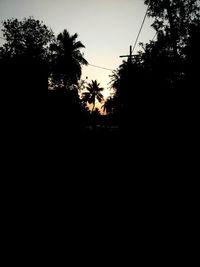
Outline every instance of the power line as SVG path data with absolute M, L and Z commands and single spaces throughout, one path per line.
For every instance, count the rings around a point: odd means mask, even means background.
M 155 37 L 157 36 L 158 32 L 156 32 L 151 41 L 154 41 Z
M 113 69 L 111 69 L 99 66 L 91 64 L 87 64 L 89 65 L 93 67 L 94 67 L 106 70 L 111 71 L 113 71 Z M 6 40 L 6 39 L 0 36 L 0 39 Z
M 87 64 L 90 66 L 102 69 L 110 71 L 113 71 L 113 69 L 111 69 L 99 66 L 91 64 Z
M 134 45 L 132 52 L 133 53 L 135 48 L 137 44 L 138 39 L 142 30 L 144 23 L 146 19 L 149 6 L 148 4 L 148 6 L 144 17 L 139 31 Z

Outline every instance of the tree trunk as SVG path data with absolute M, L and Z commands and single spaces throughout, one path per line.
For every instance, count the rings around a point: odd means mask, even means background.
M 166 0 L 166 7 L 169 20 L 171 34 L 171 38 L 172 42 L 173 50 L 175 60 L 177 60 L 178 56 L 177 47 L 177 43 L 175 30 L 173 17 L 172 14 L 170 0 Z
M 93 131 L 96 132 L 96 122 L 94 110 L 95 110 L 95 97 L 94 99 L 92 111 L 92 121 L 93 127 Z
M 92 113 L 93 113 L 95 109 L 95 98 L 93 104 Z

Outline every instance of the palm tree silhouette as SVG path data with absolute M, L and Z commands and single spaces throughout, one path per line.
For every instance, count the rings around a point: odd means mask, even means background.
M 52 46 L 51 44 L 51 49 L 53 56 L 53 60 L 54 64 L 53 73 L 54 78 L 65 86 L 65 87 L 77 84 L 81 76 L 81 65 L 86 65 L 89 63 L 85 60 L 83 52 L 82 54 L 80 50 L 80 49 L 86 47 L 80 41 L 76 41 L 78 35 L 76 32 L 74 35 L 70 35 L 68 31 L 66 30 L 65 30 L 57 36 L 57 41 Z
M 97 81 L 92 80 L 91 83 L 90 82 L 86 88 L 87 92 L 84 92 L 83 95 L 83 101 L 90 103 L 88 104 L 93 104 L 92 112 L 94 112 L 95 108 L 96 100 L 97 100 L 101 103 L 103 99 L 103 96 L 101 92 L 105 89 L 101 88 L 99 83 L 97 83 Z
M 103 105 L 101 107 L 106 114 L 113 114 L 115 102 L 114 99 L 115 101 L 114 97 L 111 97 L 107 98 Z

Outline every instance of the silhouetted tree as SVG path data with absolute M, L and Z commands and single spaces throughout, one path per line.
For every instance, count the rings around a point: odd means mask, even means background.
M 48 55 L 48 51 L 49 43 L 53 41 L 54 36 L 52 30 L 50 29 L 40 21 L 30 17 L 28 18 L 24 18 L 21 22 L 17 19 L 10 19 L 3 21 L 3 30 L 2 28 L 3 35 L 7 42 L 1 47 L 1 54 L 8 57 L 20 56 L 22 55 L 30 58 L 30 57 L 42 59 L 46 59 Z
M 199 57 L 199 49 L 196 48 L 199 46 L 199 28 L 200 22 L 199 1 L 188 0 L 184 1 L 174 0 L 160 1 L 146 0 L 144 4 L 148 4 L 148 14 L 154 18 L 153 26 L 157 33 L 157 40 L 145 44 L 141 44 L 143 51 L 139 51 L 132 60 L 124 61 L 113 74 L 112 79 L 112 85 L 115 90 L 115 95 L 118 102 L 117 109 L 120 116 L 120 123 L 123 129 L 131 128 L 130 125 L 134 125 L 141 135 L 152 132 L 157 136 L 158 132 L 161 137 L 164 132 L 168 136 L 167 140 L 170 140 L 170 136 L 180 137 L 184 127 L 184 120 L 187 125 L 185 117 L 188 117 L 188 110 L 192 103 L 191 96 L 195 90 L 194 81 L 197 81 L 197 69 L 194 64 L 196 64 Z M 193 47 L 193 52 L 190 48 Z
M 14 94 L 18 93 L 23 92 L 23 94 L 31 90 L 41 90 L 45 88 L 47 89 L 48 71 L 48 59 L 49 51 L 48 49 L 49 45 L 53 40 L 53 34 L 51 30 L 46 27 L 43 23 L 31 17 L 30 18 L 26 18 L 21 21 L 14 19 L 10 19 L 3 21 L 3 35 L 6 41 L 0 49 L 1 65 L 1 72 L 3 79 L 3 83 L 5 88 Z
M 110 97 L 108 98 L 107 98 L 102 106 L 103 111 L 107 113 L 105 114 L 113 114 L 114 109 L 115 105 L 114 101 L 114 97 Z
M 52 57 L 52 81 L 56 83 L 57 85 L 61 85 L 67 88 L 73 85 L 77 85 L 79 80 L 81 76 L 81 66 L 88 64 L 80 50 L 85 47 L 81 42 L 76 40 L 78 37 L 77 33 L 70 35 L 68 31 L 65 30 L 57 36 L 57 41 L 51 45 Z
M 179 0 L 167 0 L 159 1 L 146 0 L 145 3 L 149 5 L 148 10 L 148 14 L 154 18 L 155 20 L 152 26 L 154 27 L 158 34 L 158 38 L 157 42 L 152 42 L 146 45 L 144 54 L 143 54 L 145 64 L 148 60 L 149 69 L 152 68 L 155 78 L 161 82 L 166 89 L 174 89 L 168 95 L 168 99 L 171 104 L 173 98 L 176 102 L 173 103 L 174 106 L 186 101 L 182 99 L 185 98 L 187 94 L 189 98 L 189 87 L 191 92 L 196 86 L 188 86 L 193 84 L 193 82 L 197 76 L 195 71 L 196 67 L 195 59 L 200 58 L 199 57 L 199 50 L 193 42 L 193 53 L 190 49 L 191 42 L 190 41 L 195 39 L 195 43 L 199 45 L 199 39 L 195 33 L 199 33 L 200 17 L 200 2 L 197 0 L 187 0 L 183 1 Z M 193 63 L 191 63 L 190 57 L 195 54 L 195 58 L 193 57 Z M 181 108 L 184 109 L 183 105 Z
M 93 112 L 93 114 L 96 118 L 100 116 L 101 116 L 100 110 L 97 108 L 95 108 Z
M 88 114 L 87 109 L 83 102 L 79 96 L 81 92 L 85 87 L 85 81 L 80 80 L 81 74 L 81 69 L 82 65 L 87 65 L 87 61 L 84 59 L 83 55 L 80 50 L 85 47 L 81 42 L 76 40 L 79 34 L 70 35 L 68 31 L 65 30 L 57 36 L 57 40 L 52 44 L 50 48 L 51 54 L 50 60 L 51 68 L 51 73 L 49 81 L 51 86 L 55 91 L 54 96 L 55 102 L 52 106 L 56 106 L 56 110 L 54 109 L 56 115 L 56 119 L 63 128 L 62 132 L 67 132 L 77 130 L 81 128 L 79 127 L 84 127 L 84 123 L 88 120 Z M 65 127 L 67 131 L 64 131 Z
M 150 89 L 146 85 L 144 77 L 144 69 L 140 61 L 141 61 L 140 57 L 139 57 L 132 60 L 124 61 L 114 73 L 112 77 L 112 85 L 115 92 L 114 101 L 114 111 L 117 116 L 119 120 L 120 126 L 121 128 L 128 127 L 133 123 L 133 119 L 137 116 L 138 109 L 139 111 L 144 103 L 145 90 Z
M 59 34 L 56 40 L 52 31 L 42 22 L 31 17 L 21 20 L 11 19 L 3 21 L 3 34 L 6 41 L 0 49 L 0 63 L 1 83 L 4 90 L 9 97 L 7 98 L 13 107 L 17 104 L 16 115 L 17 119 L 23 118 L 25 114 L 18 115 L 19 108 L 25 105 L 29 109 L 30 99 L 26 96 L 30 94 L 30 89 L 35 94 L 35 90 L 42 92 L 46 88 L 48 93 L 47 108 L 47 118 L 50 134 L 58 132 L 63 135 L 70 131 L 79 130 L 83 125 L 88 113 L 85 104 L 80 99 L 79 92 L 85 85 L 79 81 L 81 74 L 81 65 L 87 63 L 79 49 L 84 47 L 80 41 L 76 41 L 77 34 L 70 36 L 66 30 Z M 17 105 L 19 103 L 15 100 L 21 101 L 24 97 L 23 105 Z
M 92 109 L 92 113 L 94 111 L 95 107 L 96 100 L 100 102 L 101 103 L 103 99 L 103 96 L 101 92 L 105 89 L 101 88 L 99 83 L 97 83 L 97 81 L 92 80 L 92 81 L 86 88 L 87 92 L 84 92 L 83 94 L 83 98 L 82 96 L 83 101 L 88 102 L 88 103 L 93 105 Z
M 173 49 L 174 57 L 177 59 L 179 53 L 182 46 L 184 45 L 185 39 L 187 39 L 189 32 L 190 25 L 194 23 L 195 21 L 199 20 L 200 14 L 199 15 L 200 5 L 199 0 L 184 0 L 186 1 L 178 0 L 163 0 L 159 1 L 151 0 L 144 0 L 145 4 L 148 5 L 148 15 L 156 19 L 152 25 L 157 32 L 163 31 L 170 40 L 171 46 Z

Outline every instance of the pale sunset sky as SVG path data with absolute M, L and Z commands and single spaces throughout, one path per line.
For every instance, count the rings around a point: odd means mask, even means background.
M 25 17 L 33 16 L 36 19 L 42 20 L 47 26 L 51 28 L 56 35 L 66 29 L 72 34 L 78 33 L 78 39 L 86 46 L 82 51 L 87 61 L 91 64 L 114 70 L 122 63 L 122 58 L 119 58 L 120 55 L 129 54 L 129 46 L 134 44 L 147 8 L 144 4 L 144 0 L 0 0 L 0 21 L 11 18 L 17 18 L 21 20 Z M 88 78 L 88 82 L 96 79 L 104 89 L 109 88 L 110 75 L 113 72 L 91 66 L 83 67 L 82 79 Z M 150 27 L 152 20 L 147 18 L 138 41 L 141 42 L 148 42 L 154 37 L 154 30 Z M 4 36 L 1 29 L 3 25 L 0 25 L 0 37 Z M 4 41 L 0 38 L 0 46 Z M 135 52 L 140 48 L 137 45 Z

